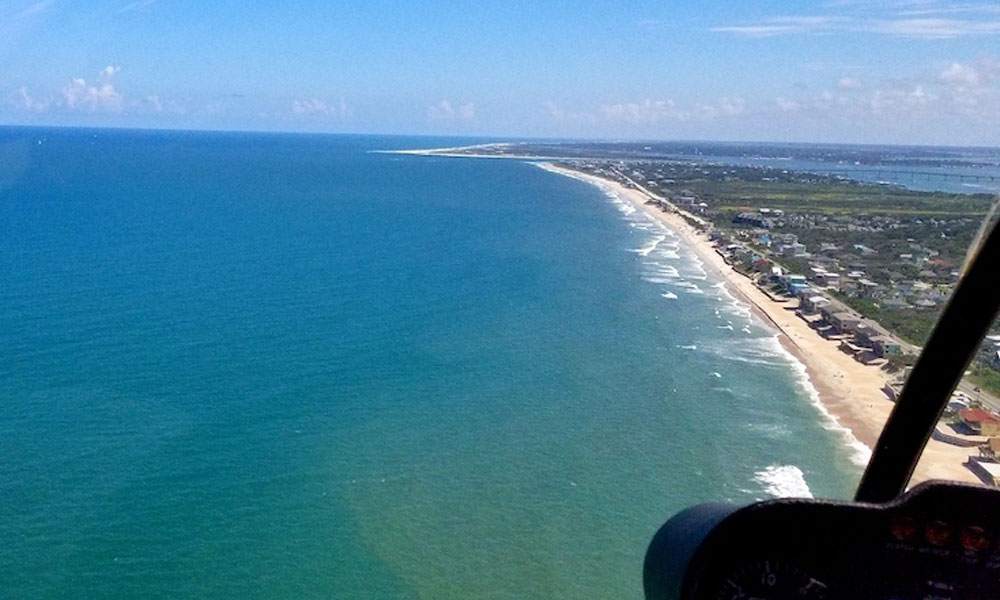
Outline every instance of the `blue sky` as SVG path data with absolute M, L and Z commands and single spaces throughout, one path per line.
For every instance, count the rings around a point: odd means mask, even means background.
M 553 137 L 810 141 L 1000 145 L 1000 3 L 918 1 L 872 2 L 860 0 L 731 2 L 603 1 L 492 2 L 295 2 L 143 0 L 0 0 L 0 123 L 131 127 Z

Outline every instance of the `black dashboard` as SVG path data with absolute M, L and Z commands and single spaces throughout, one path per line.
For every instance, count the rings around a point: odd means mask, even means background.
M 977 486 L 933 482 L 924 484 L 886 505 L 808 500 L 772 500 L 744 507 L 720 504 L 700 505 L 681 512 L 661 528 L 650 545 L 644 570 L 645 596 L 651 600 L 774 600 L 797 599 L 894 600 L 934 600 L 1000 599 L 1000 491 Z

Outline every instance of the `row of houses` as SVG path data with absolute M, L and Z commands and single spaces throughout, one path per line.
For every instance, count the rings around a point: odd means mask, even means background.
M 842 289 L 842 274 L 829 271 L 820 266 L 813 267 L 809 276 L 793 273 L 784 273 L 762 254 L 745 244 L 733 242 L 726 243 L 726 238 L 721 232 L 713 231 L 709 237 L 720 243 L 720 253 L 730 261 L 742 264 L 757 272 L 763 273 L 771 283 L 777 284 L 786 295 L 799 300 L 799 312 L 805 315 L 820 315 L 818 325 L 827 336 L 843 336 L 842 340 L 850 351 L 860 360 L 868 360 L 903 354 L 902 344 L 887 331 L 875 322 L 864 318 L 840 302 L 823 293 L 823 288 Z M 849 280 L 864 287 L 874 287 L 878 285 L 852 273 Z M 797 242 L 786 238 L 781 241 Z
M 852 351 L 859 354 L 859 358 L 881 358 L 903 354 L 903 348 L 901 343 L 876 322 L 864 318 L 841 303 L 832 299 L 809 285 L 802 275 L 791 274 L 780 277 L 780 281 L 784 286 L 788 294 L 799 299 L 799 312 L 805 315 L 820 316 L 816 324 L 827 336 L 846 336 L 850 341 L 844 340 Z

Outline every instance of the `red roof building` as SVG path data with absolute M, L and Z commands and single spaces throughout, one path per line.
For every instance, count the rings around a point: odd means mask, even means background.
M 993 414 L 983 409 L 976 408 L 970 409 L 960 410 L 958 414 L 962 422 L 978 434 L 991 436 L 1000 435 L 1000 418 Z

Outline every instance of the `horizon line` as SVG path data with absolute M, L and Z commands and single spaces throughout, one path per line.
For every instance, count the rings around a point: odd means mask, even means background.
M 48 129 L 94 131 L 117 131 L 195 133 L 323 136 L 368 137 L 446 138 L 475 140 L 495 139 L 498 144 L 512 141 L 554 143 L 589 143 L 612 144 L 641 143 L 696 143 L 786 145 L 866 147 L 929 148 L 955 148 L 1000 150 L 1000 145 L 975 145 L 911 143 L 791 141 L 762 140 L 686 139 L 645 138 L 531 137 L 479 134 L 386 133 L 362 132 L 325 132 L 263 129 L 230 129 L 167 127 L 96 126 L 80 125 L 34 124 L 10 124 L 0 123 L 0 129 Z

